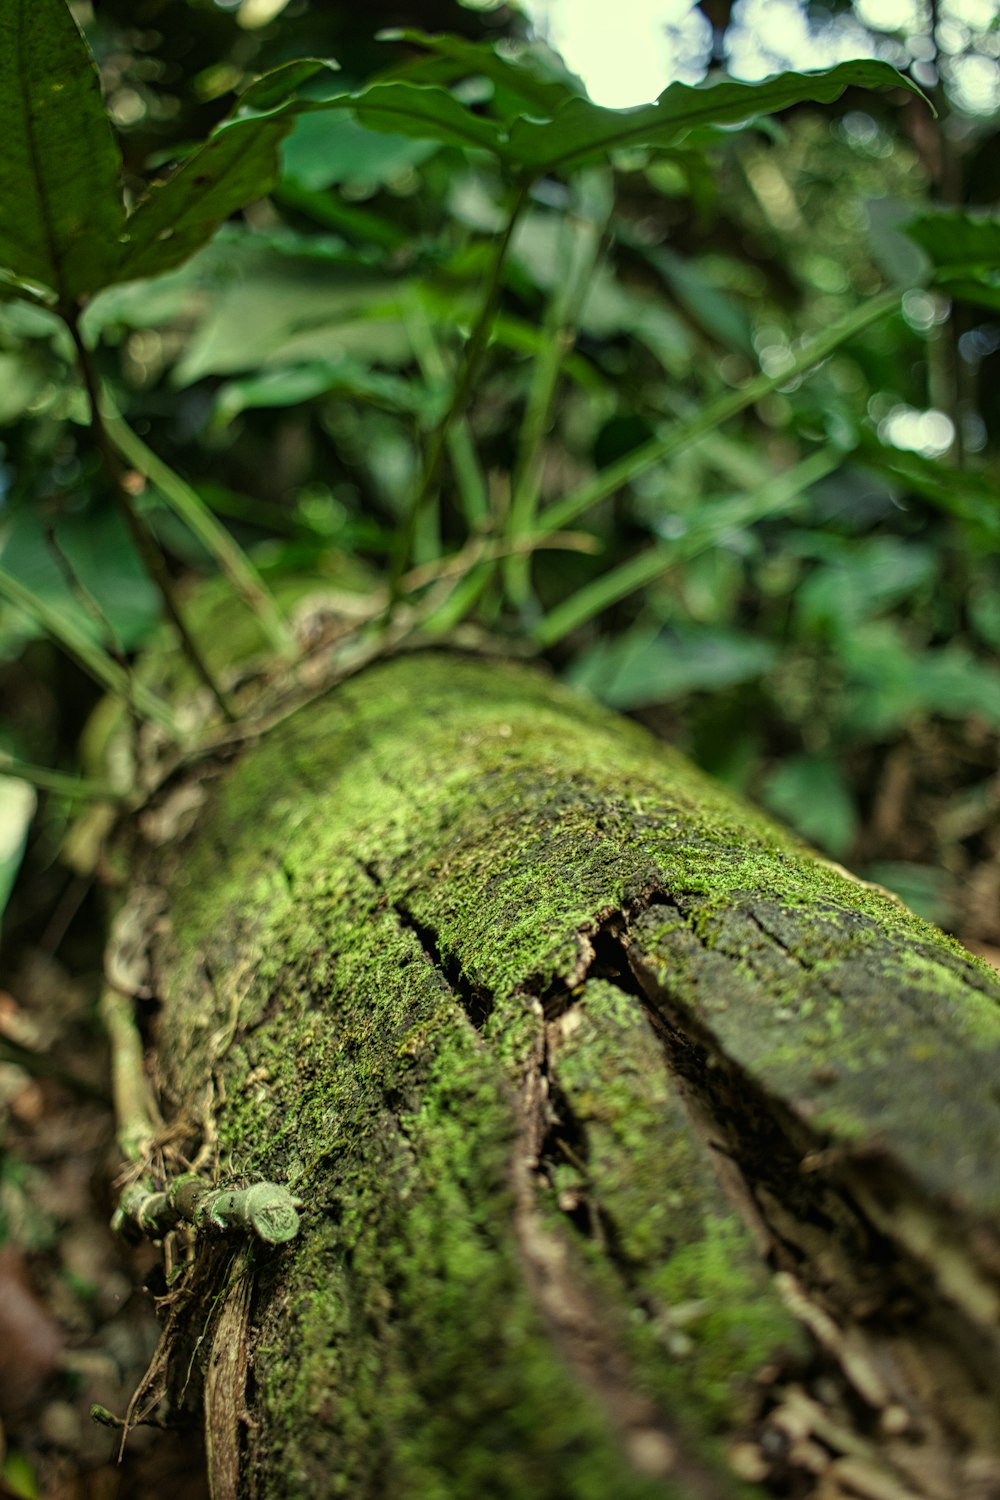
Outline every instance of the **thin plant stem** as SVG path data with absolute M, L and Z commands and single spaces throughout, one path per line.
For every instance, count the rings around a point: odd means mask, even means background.
M 23 612 L 66 649 L 102 688 L 119 697 L 127 704 L 131 694 L 144 717 L 160 724 L 178 744 L 183 741 L 184 735 L 168 706 L 145 686 L 131 683 L 119 664 L 77 624 L 73 618 L 34 594 L 0 566 L 0 596 Z
M 575 233 L 572 220 L 565 221 L 562 231 L 570 236 L 564 262 L 547 306 L 544 325 L 545 344 L 535 363 L 521 432 L 513 480 L 508 529 L 513 536 L 533 532 L 542 482 L 545 440 L 551 426 L 556 395 L 565 359 L 573 349 L 579 316 L 597 264 L 608 239 L 613 207 L 612 196 L 600 223 L 583 219 Z M 510 554 L 503 568 L 506 591 L 511 603 L 523 609 L 530 596 L 530 552 L 519 552 Z
M 111 1057 L 111 1077 L 118 1147 L 129 1163 L 143 1162 L 148 1157 L 152 1144 L 162 1127 L 154 1105 L 145 1069 L 143 1045 L 133 1011 L 133 1000 L 106 983 L 102 989 L 99 1006 L 101 1018 L 109 1041 Z
M 390 593 L 391 603 L 397 602 L 401 593 L 401 581 L 412 553 L 413 542 L 420 516 L 433 495 L 439 482 L 449 435 L 456 421 L 463 416 L 469 404 L 487 346 L 502 290 L 503 272 L 512 238 L 528 200 L 531 183 L 525 179 L 518 187 L 505 229 L 497 245 L 482 301 L 456 375 L 448 408 L 428 439 L 420 481 L 411 505 L 394 558 Z
M 487 521 L 489 513 L 488 490 L 467 420 L 460 416 L 453 423 L 447 439 L 448 453 L 456 483 L 463 516 L 470 532 L 481 529 Z M 426 381 L 443 386 L 449 376 L 444 356 L 424 310 L 414 298 L 407 312 L 407 327 L 414 353 Z
M 842 451 L 828 446 L 811 455 L 791 469 L 770 480 L 756 492 L 709 509 L 702 525 L 676 541 L 646 549 L 582 588 L 547 615 L 535 631 L 535 642 L 542 647 L 550 647 L 606 608 L 662 577 L 672 567 L 711 549 L 725 537 L 760 520 L 786 513 L 804 491 L 834 471 L 843 461 Z
M 22 780 L 39 789 L 53 793 L 73 801 L 122 801 L 122 793 L 114 788 L 110 784 L 62 773 L 22 761 L 0 750 L 0 775 L 13 777 Z
M 227 530 L 219 522 L 196 491 L 149 448 L 115 409 L 105 386 L 102 391 L 104 425 L 112 443 L 124 460 L 144 476 L 214 558 L 236 592 L 258 618 L 271 646 L 283 656 L 292 660 L 298 653 L 295 638 L 275 600 L 249 558 Z
M 760 374 L 740 388 L 710 402 L 692 417 L 676 424 L 665 436 L 647 442 L 604 470 L 587 484 L 546 508 L 539 517 L 540 529 L 560 529 L 673 454 L 689 446 L 762 398 L 806 372 L 826 358 L 850 338 L 885 317 L 900 306 L 902 293 L 893 289 L 874 298 L 863 307 L 855 310 L 812 339 L 781 372 L 773 375 Z
M 159 592 L 168 617 L 173 625 L 187 659 L 198 676 L 211 693 L 224 717 L 232 723 L 236 718 L 182 615 L 165 561 L 154 539 L 138 515 L 124 482 L 120 464 L 106 427 L 101 406 L 99 383 L 93 359 L 80 331 L 78 309 L 62 308 L 62 315 L 73 340 L 88 396 L 93 437 L 133 544 L 146 570 Z
M 141 719 L 135 700 L 135 676 L 115 627 L 99 602 L 82 581 L 71 560 L 62 547 L 56 535 L 54 523 L 47 527 L 46 538 L 57 564 L 70 590 L 85 611 L 91 615 L 103 633 L 106 649 L 121 668 L 128 686 L 128 697 L 126 703 L 132 738 L 134 760 L 138 764 L 139 756 L 138 749 Z

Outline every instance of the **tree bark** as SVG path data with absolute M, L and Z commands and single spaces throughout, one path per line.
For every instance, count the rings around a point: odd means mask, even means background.
M 284 1182 L 303 1202 L 300 1236 L 279 1248 L 202 1235 L 171 1305 L 167 1352 L 175 1407 L 202 1391 L 216 1496 L 551 1500 L 713 1500 L 755 1494 L 944 1499 L 1000 1495 L 998 1168 L 1000 989 L 992 972 L 888 896 L 822 861 L 635 727 L 579 701 L 534 670 L 427 651 L 382 663 L 286 719 L 233 765 L 180 795 L 194 830 L 179 836 L 166 794 L 144 816 L 132 868 L 159 915 L 150 925 L 156 1075 L 176 1124 L 210 1143 L 219 1180 Z

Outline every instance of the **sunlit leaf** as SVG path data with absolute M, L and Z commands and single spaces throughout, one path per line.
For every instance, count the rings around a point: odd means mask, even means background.
M 102 102 L 99 77 L 87 44 L 63 0 L 0 0 L 0 262 L 23 281 L 51 288 L 67 305 L 110 281 L 125 216 L 120 187 L 121 158 Z
M 483 76 L 494 85 L 493 107 L 502 118 L 513 118 L 523 113 L 550 118 L 567 99 L 584 92 L 582 85 L 563 70 L 556 74 L 556 56 L 545 57 L 546 67 L 537 48 L 524 47 L 514 62 L 501 56 L 492 44 L 474 42 L 455 35 L 434 35 L 412 28 L 382 32 L 381 39 L 407 42 L 432 54 L 431 58 L 403 65 L 396 74 L 411 81 L 432 81 L 446 84 L 467 76 Z
M 372 364 L 397 365 L 408 360 L 411 353 L 398 282 L 362 268 L 329 264 L 313 268 L 301 257 L 267 255 L 242 259 L 242 274 L 214 296 L 177 367 L 176 380 L 183 385 L 209 374 L 233 374 L 274 365 L 307 364 L 318 360 L 330 366 L 349 358 Z
M 870 60 L 845 62 L 824 72 L 780 74 L 761 83 L 725 82 L 706 86 L 670 85 L 654 104 L 626 110 L 608 109 L 578 97 L 565 102 L 549 123 L 521 119 L 513 125 L 505 155 L 512 165 L 535 174 L 573 169 L 605 157 L 608 152 L 625 147 L 663 147 L 675 145 L 689 130 L 706 125 L 732 125 L 807 101 L 831 103 L 852 86 L 873 89 L 904 86 L 919 94 L 919 90 L 888 64 Z
M 421 139 L 436 141 L 444 145 L 499 151 L 502 139 L 494 123 L 477 115 L 446 90 L 439 87 L 394 82 L 376 84 L 363 91 L 328 102 L 324 107 L 350 108 L 362 124 L 371 129 Z

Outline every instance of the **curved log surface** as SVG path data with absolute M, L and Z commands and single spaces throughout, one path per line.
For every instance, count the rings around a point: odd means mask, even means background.
M 999 984 L 989 970 L 889 897 L 826 864 L 632 725 L 580 702 L 533 670 L 429 651 L 382 663 L 293 715 L 186 803 L 205 797 L 192 832 L 162 844 L 154 808 L 133 857 L 139 885 L 162 887 L 152 939 L 156 1069 L 177 1118 L 212 1141 L 221 1179 L 284 1182 L 305 1204 L 299 1239 L 279 1248 L 200 1243 L 169 1327 L 174 1402 L 203 1385 L 215 1495 L 634 1500 L 771 1495 L 937 1500 L 1000 1495 Z

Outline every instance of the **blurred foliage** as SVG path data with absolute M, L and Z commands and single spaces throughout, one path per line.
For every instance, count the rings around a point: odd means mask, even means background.
M 996 751 L 1000 738 L 998 503 L 1000 220 L 969 165 L 997 149 L 997 122 L 981 118 L 956 131 L 953 103 L 938 89 L 939 116 L 902 88 L 876 94 L 843 85 L 762 84 L 756 111 L 733 83 L 733 107 L 673 129 L 657 107 L 612 119 L 579 97 L 580 87 L 511 8 L 471 9 L 437 0 L 379 6 L 379 24 L 410 29 L 378 42 L 364 13 L 312 3 L 221 5 L 199 0 L 72 6 L 89 34 L 121 145 L 132 243 L 79 272 L 74 289 L 94 290 L 79 324 L 103 380 L 135 433 L 202 498 L 273 586 L 291 574 L 336 575 L 345 551 L 386 577 L 490 540 L 430 622 L 441 633 L 463 617 L 540 646 L 568 680 L 671 735 L 718 776 L 759 798 L 824 850 L 898 886 L 919 908 L 952 925 L 975 907 L 971 935 L 1000 943 L 988 872 L 1000 853 Z M 0 300 L 0 566 L 87 632 L 130 654 L 151 636 L 160 608 L 102 474 L 68 330 L 41 297 Z M 75 739 L 94 692 L 46 643 L 37 618 L 0 604 L 0 656 L 7 701 L 0 751 L 73 771 Z M 212 570 L 210 556 L 155 486 L 133 473 L 137 503 L 178 573 Z M 143 187 L 174 163 L 210 163 L 221 155 L 212 212 L 190 213 L 174 177 L 143 206 Z M 308 56 L 337 58 L 341 72 L 302 78 L 274 97 L 233 94 L 262 73 Z M 34 868 L 51 873 L 67 807 L 48 794 Z M 466 404 L 454 404 L 454 383 L 479 326 L 488 345 Z M 226 197 L 249 138 L 266 192 Z M 594 540 L 584 548 L 533 551 L 532 539 L 572 523 Z M 807 349 L 843 325 L 846 334 L 814 369 Z M 522 201 L 505 260 L 496 253 L 520 185 Z M 451 408 L 439 479 L 426 464 Z M 398 133 L 386 133 L 387 111 L 402 100 L 412 112 Z M 164 217 L 195 226 L 181 247 Z M 790 104 L 780 121 L 749 119 Z M 492 276 L 496 306 L 481 322 Z M 414 124 L 414 100 L 434 118 Z

